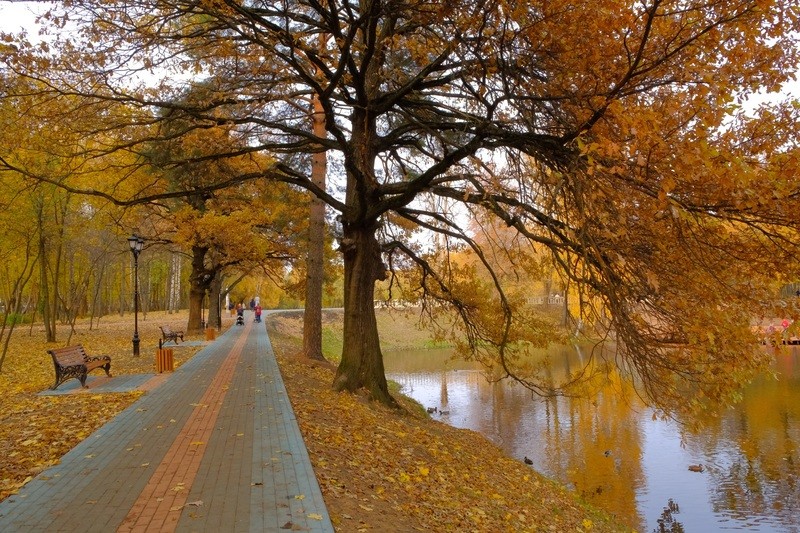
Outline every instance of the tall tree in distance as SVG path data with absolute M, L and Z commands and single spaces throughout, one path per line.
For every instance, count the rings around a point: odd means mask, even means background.
M 83 30 L 64 37 L 55 56 L 19 41 L 6 59 L 7 71 L 37 82 L 38 94 L 63 101 L 66 128 L 94 142 L 74 146 L 97 159 L 218 126 L 229 127 L 248 141 L 229 148 L 187 157 L 185 163 L 228 160 L 257 152 L 270 155 L 271 164 L 236 171 L 202 187 L 205 194 L 257 180 L 265 187 L 278 180 L 306 190 L 325 202 L 341 221 L 340 247 L 344 265 L 344 348 L 333 386 L 340 391 L 366 389 L 372 398 L 390 405 L 373 302 L 376 281 L 387 278 L 387 265 L 404 263 L 418 268 L 418 293 L 433 315 L 447 306 L 461 319 L 457 338 L 468 355 L 541 394 L 557 393 L 542 368 L 528 363 L 527 348 L 547 344 L 550 335 L 521 292 L 507 290 L 512 276 L 499 276 L 492 256 L 468 230 L 463 218 L 493 217 L 517 233 L 508 243 L 508 258 L 546 251 L 561 278 L 587 296 L 580 315 L 616 341 L 616 364 L 638 377 L 639 391 L 668 410 L 699 407 L 708 399 L 726 401 L 768 358 L 755 351 L 751 319 L 776 313 L 775 276 L 799 279 L 797 138 L 798 107 L 785 101 L 746 113 L 735 103 L 761 90 L 774 91 L 793 76 L 798 64 L 799 14 L 792 0 L 649 0 L 642 3 L 553 1 L 544 3 L 458 0 L 266 1 L 113 0 L 101 3 L 79 0 L 50 15 L 55 29 L 68 20 Z M 70 191 L 100 195 L 125 205 L 189 193 L 128 186 L 125 176 L 87 188 L 78 171 L 64 180 L 38 176 Z M 441 233 L 473 252 L 488 282 L 454 274 L 455 265 L 433 259 L 423 233 Z M 307 173 L 306 154 L 326 151 L 343 163 L 343 187 L 328 192 Z M 154 140 L 152 125 L 163 120 L 165 109 L 190 118 L 192 127 Z M 308 103 L 317 99 L 324 115 L 325 135 L 308 126 Z M 206 87 L 201 97 L 185 103 L 174 97 L 186 84 Z M 451 213 L 430 209 L 438 199 L 449 199 Z M 160 79 L 137 87 L 143 73 Z M 37 96 L 33 92 L 9 94 L 15 100 Z
M 325 221 L 325 202 L 317 197 L 312 197 L 309 210 L 308 248 L 306 258 L 306 274 L 303 339 L 303 353 L 305 357 L 318 360 L 325 360 L 322 350 L 322 302 L 324 279 Z M 326 190 L 327 156 L 326 151 L 317 151 L 312 154 L 311 171 L 311 182 L 320 190 Z M 312 116 L 312 132 L 316 137 L 326 137 L 324 109 L 318 97 L 314 96 L 312 100 L 313 109 Z

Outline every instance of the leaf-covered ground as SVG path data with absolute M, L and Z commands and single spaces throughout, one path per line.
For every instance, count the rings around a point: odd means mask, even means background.
M 296 339 L 290 338 L 291 324 L 286 324 L 279 335 L 272 329 L 271 335 L 283 376 L 333 522 L 338 531 L 459 531 L 515 532 L 536 531 L 626 531 L 625 527 L 578 501 L 577 497 L 518 461 L 507 457 L 500 449 L 475 432 L 453 428 L 429 418 L 421 407 L 399 396 L 404 409 L 398 412 L 367 401 L 363 396 L 335 393 L 330 386 L 333 380 L 333 366 L 298 358 Z
M 185 313 L 149 313 L 144 321 L 140 316 L 141 357 L 132 357 L 133 316 L 105 318 L 90 329 L 88 321 L 76 325 L 75 331 L 70 339 L 70 328 L 62 324 L 57 327 L 57 343 L 46 343 L 43 325 L 18 325 L 11 338 L 9 349 L 0 374 L 0 500 L 14 493 L 28 480 L 50 466 L 58 463 L 60 457 L 137 399 L 141 392 L 107 394 L 78 393 L 60 396 L 39 396 L 38 393 L 52 387 L 55 375 L 52 359 L 45 350 L 75 344 L 83 344 L 89 354 L 106 354 L 112 357 L 112 375 L 154 373 L 154 354 L 160 334 L 158 326 L 166 324 L 178 330 L 184 330 L 188 317 Z M 197 348 L 187 347 L 174 350 L 176 366 L 196 354 Z M 103 371 L 97 370 L 90 375 L 104 376 Z
M 290 327 L 281 334 L 271 331 L 282 372 L 334 524 L 342 532 L 371 531 L 489 531 L 622 531 L 626 529 L 578 501 L 575 496 L 504 453 L 475 432 L 452 428 L 431 419 L 413 402 L 400 398 L 404 411 L 390 410 L 367 401 L 361 396 L 334 393 L 331 389 L 333 367 L 296 358 L 297 332 Z M 54 370 L 46 349 L 65 345 L 68 331 L 63 325 L 59 330 L 59 343 L 46 344 L 42 328 L 26 326 L 15 332 L 0 380 L 0 500 L 17 491 L 29 479 L 59 460 L 62 455 L 138 398 L 139 393 L 113 394 L 80 393 L 63 396 L 37 396 L 53 384 Z M 186 314 L 151 314 L 141 323 L 142 357 L 131 357 L 132 317 L 101 321 L 100 326 L 79 325 L 69 344 L 82 343 L 90 353 L 104 353 L 112 356 L 112 372 L 116 375 L 154 372 L 153 352 L 159 337 L 158 325 L 168 324 L 175 329 L 184 329 Z M 176 364 L 184 362 L 197 351 L 188 347 L 175 350 Z

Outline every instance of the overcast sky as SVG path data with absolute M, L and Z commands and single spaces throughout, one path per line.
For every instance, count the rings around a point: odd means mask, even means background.
M 7 32 L 17 32 L 23 29 L 27 29 L 30 33 L 34 33 L 36 12 L 40 12 L 45 11 L 49 3 L 41 2 L 20 1 L 10 0 L 0 0 L 0 30 Z

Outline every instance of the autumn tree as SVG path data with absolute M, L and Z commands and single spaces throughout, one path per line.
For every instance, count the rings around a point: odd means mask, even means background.
M 325 238 L 325 204 L 321 198 L 314 197 L 310 204 L 309 217 L 308 248 L 306 258 L 306 277 L 304 311 L 303 350 L 305 356 L 312 359 L 324 360 L 322 349 L 322 309 L 324 278 Z M 320 190 L 326 190 L 327 156 L 325 151 L 319 151 L 312 154 L 311 169 L 311 183 Z M 319 98 L 315 96 L 312 102 L 312 133 L 319 138 L 327 135 L 325 125 L 325 114 Z M 324 43 L 321 36 L 320 41 Z
M 208 128 L 189 133 L 183 130 L 193 129 L 194 124 L 184 116 L 161 125 L 168 130 L 159 142 L 154 142 L 144 155 L 148 162 L 146 172 L 161 180 L 164 193 L 179 191 L 184 195 L 153 202 L 149 206 L 151 223 L 146 226 L 150 241 L 179 247 L 186 250 L 190 260 L 188 332 L 201 330 L 201 319 L 205 296 L 209 297 L 209 325 L 219 327 L 221 293 L 224 277 L 233 270 L 247 272 L 257 268 L 269 270 L 280 269 L 295 256 L 296 234 L 304 219 L 295 216 L 293 208 L 303 203 L 303 197 L 282 183 L 268 189 L 254 187 L 252 183 L 245 183 L 220 193 L 209 191 L 209 186 L 234 175 L 258 169 L 258 154 L 218 159 L 214 157 L 217 152 L 230 153 L 241 148 L 242 139 L 225 127 Z M 191 96 L 195 99 L 204 89 L 199 87 Z
M 19 42 L 6 61 L 14 74 L 41 81 L 49 95 L 81 100 L 63 109 L 75 116 L 69 128 L 90 137 L 113 132 L 116 139 L 96 151 L 97 158 L 149 142 L 140 126 L 159 123 L 166 109 L 191 117 L 195 125 L 180 136 L 224 124 L 247 136 L 247 145 L 212 156 L 218 160 L 259 152 L 271 155 L 273 164 L 207 186 L 210 191 L 252 180 L 286 182 L 310 191 L 338 213 L 344 272 L 344 347 L 334 386 L 340 390 L 367 389 L 375 400 L 394 403 L 387 390 L 373 301 L 375 281 L 387 278 L 386 265 L 403 260 L 419 269 L 419 292 L 426 301 L 450 305 L 461 319 L 464 345 L 475 356 L 540 393 L 551 393 L 551 386 L 523 363 L 526 348 L 548 340 L 521 299 L 511 298 L 489 255 L 466 228 L 465 219 L 477 215 L 495 217 L 517 232 L 520 253 L 529 242 L 548 252 L 561 277 L 588 295 L 582 314 L 616 339 L 619 365 L 640 377 L 641 391 L 666 406 L 690 407 L 702 398 L 723 399 L 765 360 L 753 352 L 752 317 L 775 313 L 771 277 L 797 278 L 797 108 L 784 101 L 747 112 L 738 104 L 757 91 L 774 91 L 793 76 L 797 61 L 798 12 L 791 1 L 744 1 L 550 2 L 371 0 L 204 2 L 145 0 L 94 2 L 77 0 L 48 15 L 55 29 L 68 21 L 82 29 L 62 38 L 56 55 Z M 421 232 L 444 235 L 473 250 L 491 282 L 480 286 L 450 274 L 451 264 L 433 262 Z M 341 165 L 341 185 L 322 188 L 314 183 L 298 155 L 324 150 Z M 177 194 L 145 189 L 125 198 L 124 179 L 94 187 L 78 186 L 73 177 L 57 180 L 62 187 L 130 203 Z M 307 127 L 308 102 L 317 98 L 324 114 L 325 136 Z M 173 97 L 184 85 L 202 84 L 209 88 L 204 98 L 179 105 Z M 433 209 L 439 198 L 450 201 L 447 211 Z
M 57 337 L 56 330 L 59 322 L 72 326 L 79 313 L 86 309 L 89 285 L 102 279 L 103 268 L 98 266 L 110 261 L 113 252 L 109 251 L 108 227 L 112 222 L 103 208 L 108 202 L 72 194 L 50 184 L 44 184 L 12 168 L 0 173 L 3 200 L 0 204 L 3 214 L 2 232 L 6 238 L 7 281 L 12 284 L 8 293 L 11 313 L 19 313 L 24 290 L 30 280 L 31 289 L 25 296 L 31 309 L 35 309 L 43 319 L 47 341 L 54 342 Z M 86 163 L 85 159 L 75 158 L 59 149 L 63 145 L 69 146 L 77 140 L 58 127 L 58 120 L 40 120 L 42 116 L 56 110 L 59 104 L 35 99 L 15 102 L 5 97 L 0 102 L 0 140 L 6 161 L 18 169 L 24 168 L 31 173 L 57 179 L 70 175 L 73 169 Z M 26 80 L 6 76 L 2 73 L 4 91 L 31 90 Z M 24 116 L 29 113 L 37 118 L 29 122 Z

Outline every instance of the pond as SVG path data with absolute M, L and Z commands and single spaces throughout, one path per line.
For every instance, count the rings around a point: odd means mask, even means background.
M 385 353 L 386 376 L 402 385 L 403 392 L 429 408 L 437 408 L 431 416 L 451 425 L 480 432 L 515 458 L 532 461 L 532 468 L 574 489 L 589 502 L 613 514 L 640 531 L 703 532 L 735 530 L 773 532 L 800 532 L 800 347 L 791 347 L 774 355 L 777 378 L 763 376 L 745 389 L 742 403 L 719 414 L 699 432 L 691 432 L 673 421 L 653 420 L 653 412 L 632 395 L 624 393 L 625 384 L 610 385 L 587 399 L 541 399 L 522 387 L 506 381 L 490 383 L 477 365 L 452 359 L 449 350 L 402 351 Z M 576 367 L 583 356 L 579 349 L 566 347 L 551 355 L 557 366 Z

